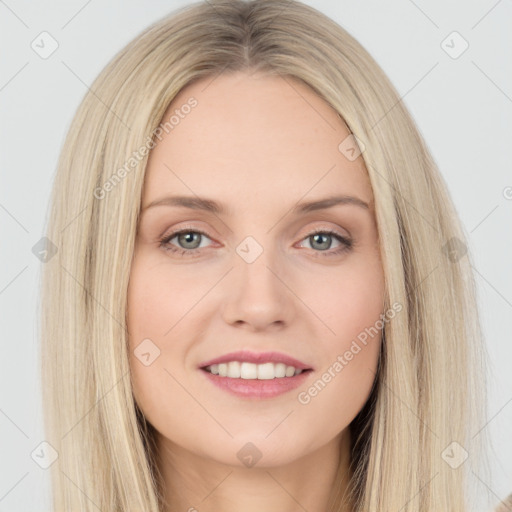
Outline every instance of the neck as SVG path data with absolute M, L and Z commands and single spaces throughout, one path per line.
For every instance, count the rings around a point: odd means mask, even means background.
M 190 452 L 161 436 L 157 432 L 158 464 L 161 475 L 165 512 L 212 512 L 220 510 L 224 512 L 257 512 L 264 510 L 286 512 L 295 512 L 299 509 L 329 512 L 341 502 L 342 508 L 336 511 L 351 512 L 352 509 L 348 501 L 349 482 L 352 476 L 350 469 L 350 431 L 347 427 L 343 432 L 327 444 L 297 459 L 283 465 L 269 467 L 256 465 L 252 467 L 235 466 L 224 464 L 210 458 Z

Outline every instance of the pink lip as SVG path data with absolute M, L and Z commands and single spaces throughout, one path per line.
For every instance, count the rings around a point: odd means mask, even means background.
M 285 354 L 277 352 L 265 352 L 257 353 L 246 350 L 242 350 L 226 354 L 217 358 L 200 363 L 199 368 L 203 368 L 215 364 L 226 363 L 232 361 L 247 362 L 257 364 L 261 364 L 269 362 L 276 363 L 283 363 L 301 370 L 314 369 L 300 361 Z M 296 378 L 294 377 L 289 377 L 288 379 Z
M 298 375 L 291 377 L 276 378 L 267 380 L 251 379 L 243 379 L 224 377 L 212 374 L 202 368 L 201 373 L 215 385 L 224 390 L 238 397 L 262 399 L 274 397 L 289 391 L 301 385 L 309 377 L 310 371 L 304 371 Z

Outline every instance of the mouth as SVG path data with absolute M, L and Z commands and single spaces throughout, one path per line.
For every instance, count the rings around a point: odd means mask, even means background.
M 262 352 L 256 352 L 249 350 L 238 350 L 201 363 L 198 367 L 209 383 L 226 392 L 239 398 L 260 400 L 279 396 L 287 393 L 303 384 L 309 379 L 309 375 L 314 369 L 303 362 L 285 353 L 272 351 Z

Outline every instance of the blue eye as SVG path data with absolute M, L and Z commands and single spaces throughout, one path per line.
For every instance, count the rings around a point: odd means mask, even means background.
M 160 239 L 160 245 L 163 249 L 172 253 L 187 257 L 196 255 L 200 251 L 201 245 L 201 238 L 205 238 L 210 239 L 207 234 L 200 230 L 185 228 L 174 232 Z M 314 231 L 301 240 L 311 240 L 310 245 L 315 244 L 319 250 L 315 251 L 315 257 L 319 256 L 324 257 L 335 256 L 351 250 L 353 246 L 353 240 L 343 236 L 335 231 L 318 229 Z M 340 242 L 340 247 L 333 250 L 329 250 L 331 247 L 333 238 Z M 171 242 L 175 237 L 180 245 L 177 246 Z

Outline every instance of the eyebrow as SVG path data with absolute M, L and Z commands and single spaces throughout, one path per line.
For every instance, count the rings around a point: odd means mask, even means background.
M 174 206 L 183 207 L 196 210 L 202 210 L 217 214 L 222 214 L 226 213 L 226 209 L 219 203 L 211 199 L 195 196 L 168 196 L 154 201 L 144 207 L 142 211 L 158 206 Z M 369 204 L 361 199 L 354 196 L 344 195 L 339 196 L 333 196 L 318 200 L 303 202 L 298 204 L 292 208 L 292 213 L 297 214 L 302 214 L 314 211 L 326 209 L 339 205 L 351 205 L 360 207 L 369 211 Z

